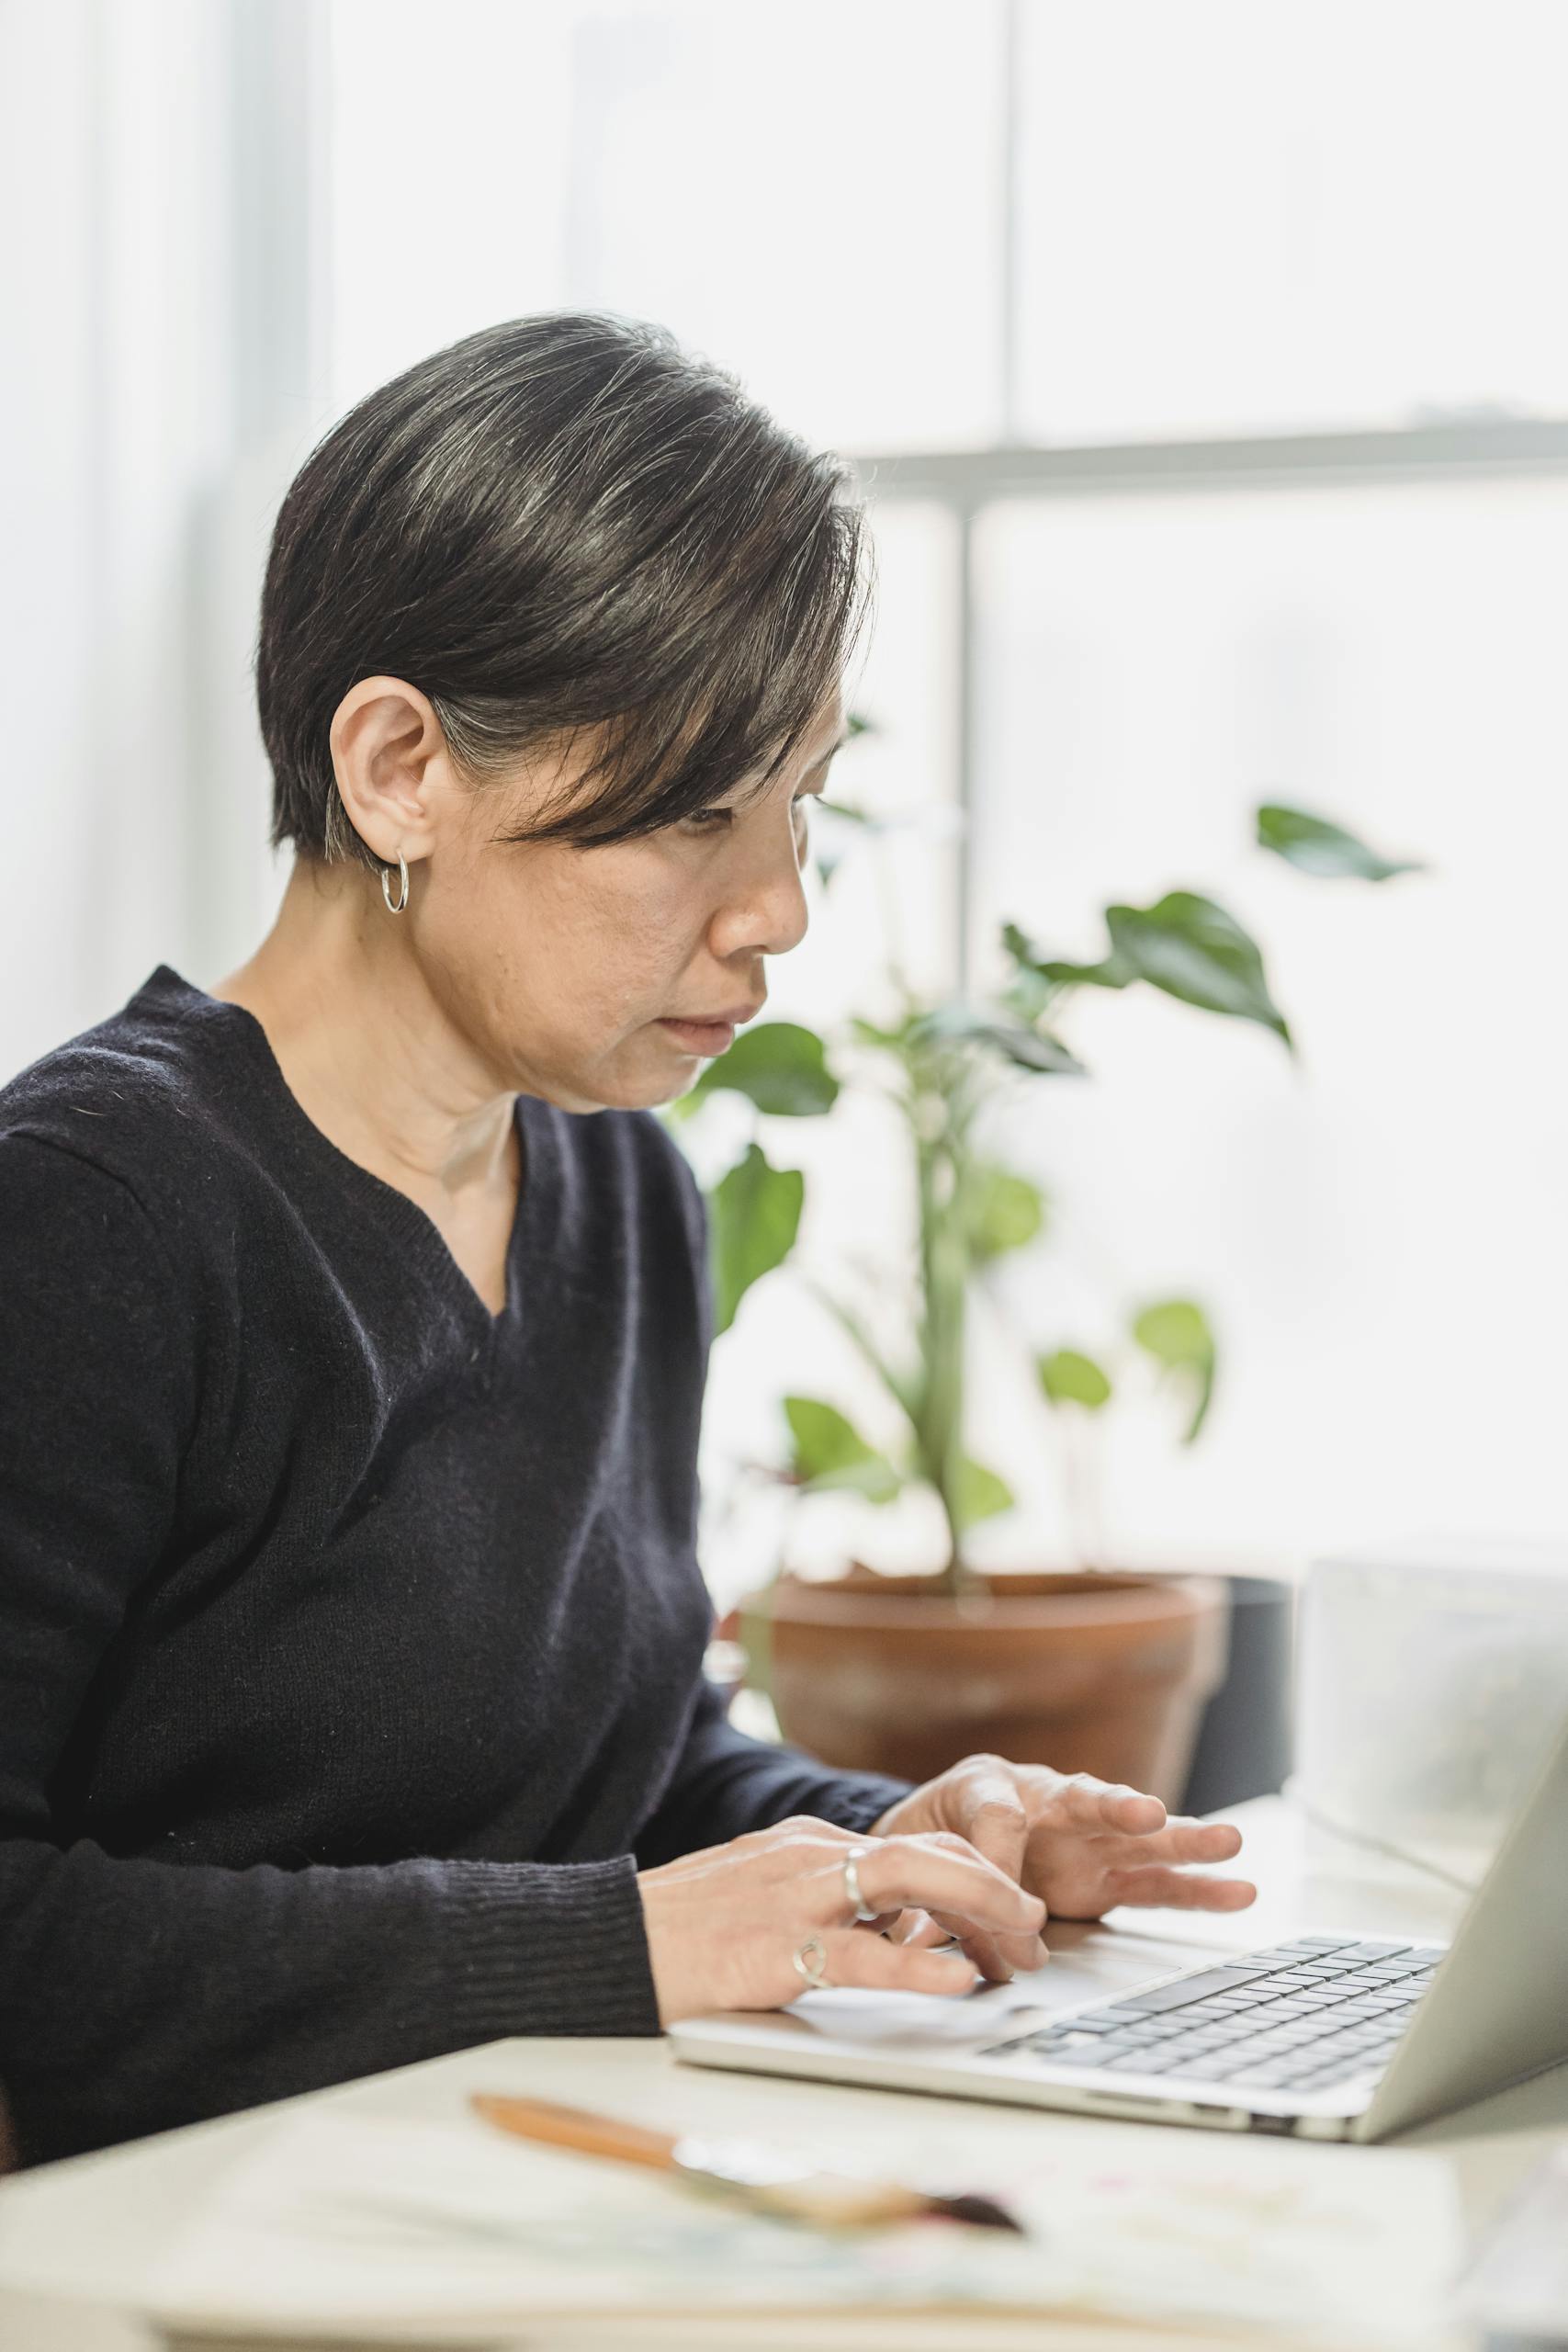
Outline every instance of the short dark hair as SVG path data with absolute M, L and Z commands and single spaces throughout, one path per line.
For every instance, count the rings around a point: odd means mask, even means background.
M 610 313 L 556 312 L 494 324 L 421 361 L 362 400 L 330 430 L 300 468 L 279 509 L 265 570 L 254 671 L 261 730 L 275 778 L 273 843 L 380 866 L 344 817 L 333 775 L 328 731 L 335 708 L 356 680 L 383 673 L 407 679 L 431 700 L 457 770 L 476 784 L 504 771 L 526 750 L 591 729 L 593 755 L 560 808 L 513 838 L 605 842 L 651 831 L 728 794 L 760 767 L 759 790 L 797 747 L 840 677 L 870 605 L 874 560 L 849 466 L 784 429 L 728 372 L 682 350 L 667 328 Z

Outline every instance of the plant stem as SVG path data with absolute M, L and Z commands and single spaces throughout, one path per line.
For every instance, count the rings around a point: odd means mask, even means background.
M 968 1204 L 969 1176 L 968 1133 L 975 1105 L 959 1057 L 921 1053 L 911 1060 L 907 1107 L 916 1145 L 919 1227 L 921 1388 L 915 1439 L 922 1469 L 941 1500 L 949 1531 L 950 1550 L 941 1584 L 950 1594 L 978 1588 L 979 1580 L 964 1557 L 963 1517 L 964 1363 L 967 1288 L 973 1268 Z

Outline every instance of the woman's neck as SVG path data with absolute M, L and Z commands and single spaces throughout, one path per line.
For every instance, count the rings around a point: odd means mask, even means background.
M 297 857 L 273 928 L 252 956 L 208 992 L 241 1005 L 260 1023 L 290 1090 L 311 1120 L 341 1151 L 432 1210 L 516 1194 L 518 1174 L 513 1092 L 502 1091 L 440 1006 L 379 901 L 374 878 L 359 868 Z

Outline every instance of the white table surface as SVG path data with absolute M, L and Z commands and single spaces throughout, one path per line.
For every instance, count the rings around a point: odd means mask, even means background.
M 186 2214 L 284 2109 L 324 2105 L 365 2116 L 453 2116 L 474 2087 L 560 2098 L 653 2120 L 687 2112 L 715 2129 L 853 2136 L 857 2117 L 914 2095 L 710 2072 L 679 2066 L 663 2040 L 511 2040 L 18 2175 L 0 2184 L 0 2346 L 4 2352 L 144 2352 L 158 2340 L 134 2315 L 142 2281 Z M 1176 1911 L 1117 1913 L 1097 1928 L 1053 1928 L 1062 1959 L 1059 1998 L 1080 1997 L 1086 1973 L 1111 1987 L 1169 1962 L 1168 1950 L 1142 1966 L 1145 1939 L 1240 1947 L 1337 1927 L 1420 1939 L 1449 1934 L 1462 1901 L 1436 1881 L 1345 1851 L 1331 1854 L 1281 1800 L 1260 1800 L 1232 1810 L 1247 1842 L 1232 1870 L 1259 1882 L 1258 1904 L 1227 1919 Z M 1469 2225 L 1484 2225 L 1520 2177 L 1553 2143 L 1568 2142 L 1568 2066 L 1403 2136 L 1398 2145 L 1436 2149 L 1453 2170 Z M 1123 2123 L 1000 2106 L 984 2110 L 998 2136 L 1070 2134 L 1090 2156 L 1156 2129 L 1195 2139 L 1176 2127 Z M 987 2341 L 1107 2352 L 1154 2339 L 1123 2328 L 1032 2323 L 1014 2338 L 987 2335 Z M 908 2317 L 836 2324 L 832 2343 L 912 2347 L 939 2340 Z M 794 2320 L 784 2336 L 753 2324 L 734 2333 L 735 2346 L 815 2344 L 813 2323 Z M 1351 2145 L 1313 2148 L 1314 2162 L 1354 2166 L 1362 2152 Z M 626 2344 L 672 2341 L 640 2328 Z M 919 2098 L 928 2117 L 946 2102 Z

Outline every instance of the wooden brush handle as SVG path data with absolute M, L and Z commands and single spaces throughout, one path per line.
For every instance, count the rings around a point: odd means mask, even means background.
M 498 2128 L 528 2140 L 665 2170 L 675 2170 L 672 2153 L 676 2137 L 565 2104 L 475 2092 L 469 2100 L 476 2111 Z

